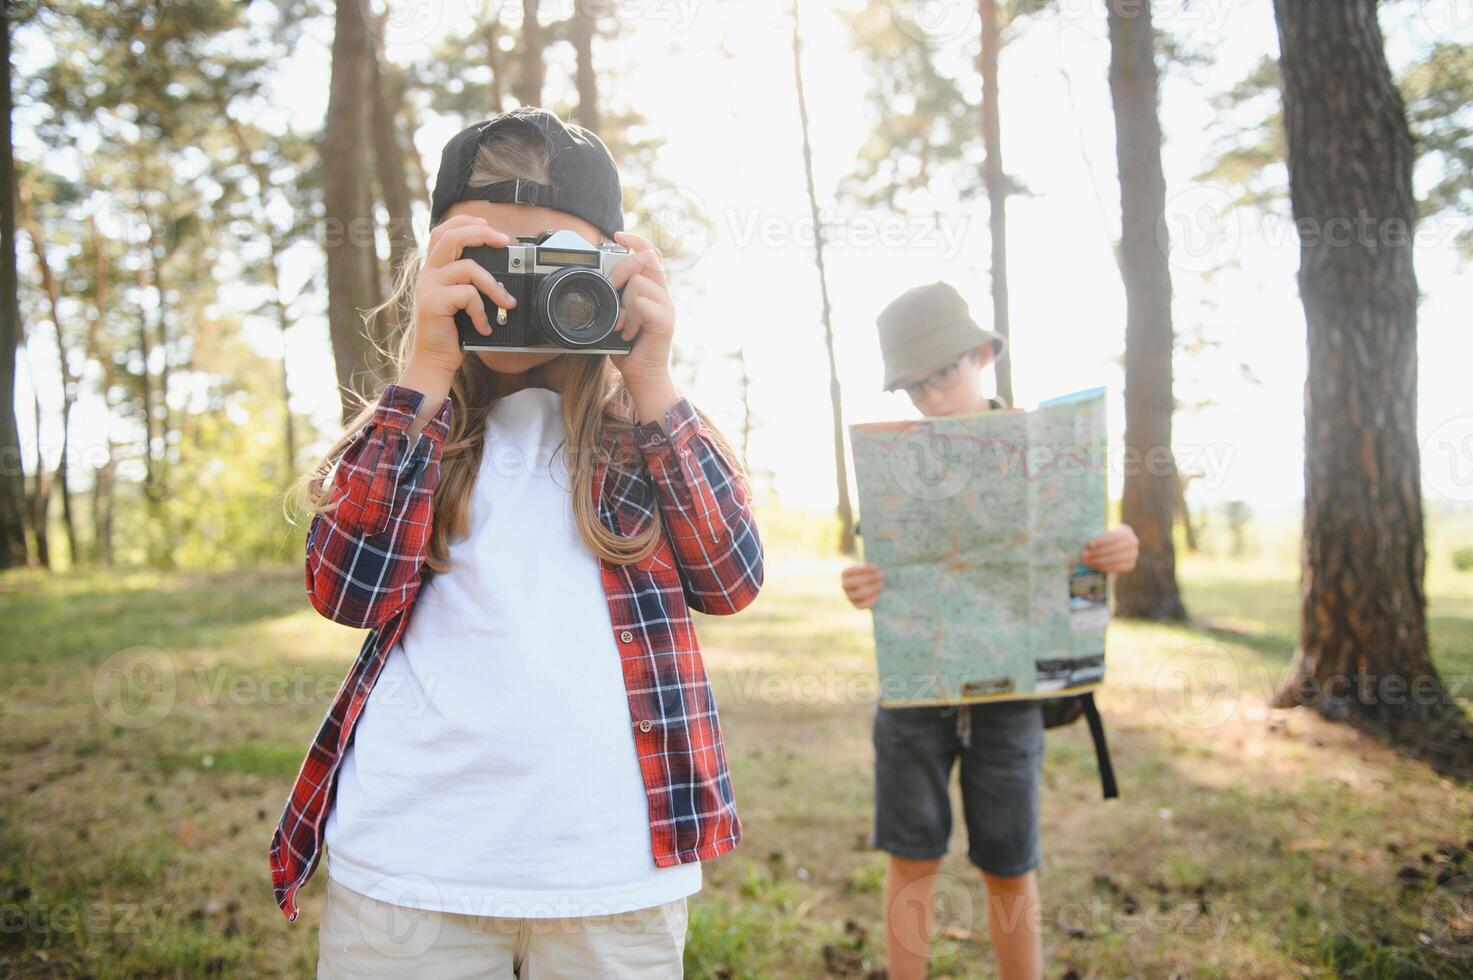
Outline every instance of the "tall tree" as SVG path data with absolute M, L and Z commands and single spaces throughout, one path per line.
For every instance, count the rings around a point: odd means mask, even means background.
M 10 0 L 0 0 L 0 44 L 3 48 L 4 83 L 0 98 L 0 570 L 21 565 L 27 561 L 25 526 L 25 493 L 19 430 L 15 410 L 16 356 L 21 337 L 17 267 L 16 226 L 16 176 L 12 127 L 12 89 L 11 32 L 16 13 L 22 5 Z
M 809 133 L 809 122 L 802 71 L 801 38 L 798 4 L 795 0 L 792 9 L 792 44 L 796 94 L 801 132 L 804 168 L 815 238 L 815 259 L 822 306 L 821 310 L 825 345 L 828 360 L 833 433 L 834 458 L 836 470 L 837 513 L 840 524 L 839 549 L 845 554 L 852 554 L 855 549 L 854 523 L 848 486 L 841 389 L 837 367 L 831 309 L 824 262 L 824 240 L 812 162 L 812 149 Z
M 400 269 L 417 246 L 412 223 L 412 199 L 409 187 L 406 156 L 400 131 L 398 105 L 403 97 L 384 49 L 383 39 L 386 32 L 382 27 L 375 32 L 368 49 L 370 61 L 370 125 L 378 200 L 384 207 L 388 220 L 389 264 L 389 283 L 394 282 Z M 392 332 L 398 331 L 398 309 L 390 308 L 387 328 Z M 387 6 L 381 16 L 381 25 L 390 13 Z
M 42 522 L 36 526 L 38 552 L 44 551 L 40 543 L 45 536 L 44 525 L 50 486 L 53 479 L 61 495 L 63 525 L 67 533 L 70 567 L 75 568 L 81 564 L 72 495 L 69 484 L 70 420 L 81 383 L 73 367 L 66 333 L 63 329 L 60 289 L 50 264 L 43 224 L 36 212 L 36 202 L 32 199 L 27 186 L 23 183 L 18 187 L 23 221 L 31 246 L 55 339 L 62 385 L 61 442 L 53 476 L 42 480 L 43 461 L 38 442 L 37 467 L 37 505 L 34 509 Z M 50 567 L 49 555 L 41 558 L 43 566 Z M 39 417 L 36 431 L 40 431 Z
M 601 128 L 601 115 L 599 111 L 597 75 L 593 59 L 593 41 L 597 31 L 596 15 L 588 0 L 574 0 L 572 18 L 568 27 L 569 39 L 574 49 L 576 58 L 575 77 L 578 102 L 575 113 L 576 123 L 598 134 Z
M 997 0 L 979 0 L 982 26 L 978 65 L 982 81 L 981 117 L 985 153 L 983 176 L 989 202 L 991 293 L 993 304 L 992 328 L 1005 337 L 1010 337 L 1010 325 L 1007 271 L 1006 222 L 1006 200 L 1009 189 L 1002 158 L 998 75 L 1002 34 Z M 1011 376 L 1011 347 L 1010 343 L 995 362 L 998 395 L 1011 405 L 1014 400 Z
M 519 43 L 521 73 L 514 90 L 516 98 L 522 105 L 541 106 L 545 73 L 543 32 L 539 21 L 539 0 L 523 0 L 522 28 Z
M 1177 500 L 1177 479 L 1172 444 L 1174 334 L 1171 313 L 1172 288 L 1167 253 L 1158 240 L 1158 222 L 1165 209 L 1165 182 L 1161 156 L 1158 71 L 1155 59 L 1155 36 L 1149 0 L 1130 5 L 1105 0 L 1111 50 L 1109 80 L 1116 125 L 1116 151 L 1121 197 L 1120 260 L 1126 303 L 1125 400 L 1125 449 L 1127 460 L 1121 511 L 1122 521 L 1133 528 L 1141 541 L 1137 569 L 1121 577 L 1116 588 L 1116 612 L 1124 616 L 1170 621 L 1187 617 L 1177 584 L 1172 533 Z
M 1300 645 L 1291 677 L 1279 693 L 1279 705 L 1310 704 L 1329 717 L 1424 718 L 1440 713 L 1445 700 L 1428 648 L 1424 587 L 1425 553 L 1417 427 L 1417 288 L 1411 235 L 1417 215 L 1412 190 L 1414 150 L 1403 102 L 1387 64 L 1375 0 L 1275 0 L 1292 209 L 1300 234 L 1299 286 L 1307 323 L 1308 373 L 1305 390 L 1305 507 L 1303 524 Z
M 385 346 L 368 333 L 361 313 L 379 303 L 383 293 L 374 241 L 369 174 L 369 132 L 373 54 L 367 23 L 362 15 L 359 0 L 336 0 L 330 88 L 322 151 L 327 264 L 328 318 L 344 422 L 357 413 L 359 400 L 370 401 L 381 382 L 389 380 Z

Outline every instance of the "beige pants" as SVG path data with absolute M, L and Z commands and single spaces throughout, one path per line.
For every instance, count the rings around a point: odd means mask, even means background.
M 440 980 L 479 978 L 539 980 L 558 978 L 681 978 L 687 919 L 686 899 L 619 914 L 566 918 L 526 919 L 454 914 L 397 906 L 357 893 L 328 878 L 326 899 L 319 932 L 319 979 L 428 977 Z

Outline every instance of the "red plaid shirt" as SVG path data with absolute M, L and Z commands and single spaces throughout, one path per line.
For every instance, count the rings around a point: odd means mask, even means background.
M 654 421 L 609 436 L 608 459 L 598 465 L 594 481 L 598 517 L 610 530 L 633 536 L 649 524 L 657 506 L 663 521 L 664 539 L 648 560 L 626 566 L 600 560 L 602 578 L 621 661 L 635 744 L 648 801 L 653 858 L 658 868 L 711 858 L 733 849 L 741 836 L 715 704 L 689 613 L 734 614 L 752 601 L 763 582 L 763 551 L 747 497 L 688 400 L 682 397 L 667 413 L 668 436 Z M 426 396 L 416 390 L 389 383 L 381 394 L 372 420 L 346 449 L 332 477 L 337 509 L 315 515 L 306 538 L 306 587 L 313 606 L 331 620 L 370 631 L 309 748 L 269 847 L 270 868 L 277 903 L 291 922 L 298 916 L 296 895 L 321 860 L 323 828 L 334 798 L 338 767 L 385 660 L 407 625 L 417 592 L 433 572 L 425 565 L 433 519 L 432 502 L 452 408 L 449 397 L 411 448 L 406 432 Z

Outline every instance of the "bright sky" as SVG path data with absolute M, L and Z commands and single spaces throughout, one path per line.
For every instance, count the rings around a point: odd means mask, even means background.
M 659 160 L 669 214 L 700 207 L 713 228 L 694 262 L 672 275 L 680 347 L 698 366 L 687 392 L 737 436 L 740 416 L 735 365 L 724 355 L 742 346 L 754 381 L 753 465 L 770 473 L 786 502 L 832 507 L 834 489 L 828 380 L 794 90 L 787 4 L 728 0 L 610 0 L 627 32 L 622 42 L 597 48 L 601 68 L 618 73 L 605 92 L 638 108 L 666 141 Z M 1221 346 L 1196 357 L 1178 356 L 1177 395 L 1188 404 L 1210 398 L 1216 407 L 1176 415 L 1176 445 L 1182 469 L 1204 474 L 1194 489 L 1198 504 L 1245 498 L 1259 514 L 1296 514 L 1302 487 L 1304 322 L 1294 282 L 1299 247 L 1291 226 L 1271 215 L 1241 213 L 1216 222 L 1209 217 L 1226 193 L 1191 181 L 1212 159 L 1211 98 L 1277 47 L 1270 0 L 1201 0 L 1157 5 L 1167 31 L 1217 55 L 1216 66 L 1166 78 L 1162 109 L 1170 213 L 1181 220 L 1172 255 L 1177 330 L 1203 323 Z M 1120 439 L 1124 295 L 1107 236 L 1118 233 L 1118 204 L 1103 5 L 1096 0 L 1061 0 L 1062 14 L 1028 22 L 1004 51 L 1001 72 L 1004 160 L 1032 195 L 1011 199 L 1008 211 L 1015 393 L 1020 405 L 1101 383 L 1111 390 L 1111 438 Z M 944 278 L 963 292 L 980 323 L 990 320 L 986 205 L 953 206 L 941 188 L 944 222 L 879 212 L 834 211 L 833 193 L 868 133 L 864 75 L 830 3 L 803 0 L 804 62 L 819 192 L 831 227 L 827 261 L 846 422 L 916 416 L 904 394 L 883 394 L 873 318 L 886 301 L 911 286 Z M 1449 243 L 1457 229 L 1443 223 L 1419 247 L 1416 258 L 1421 290 L 1420 428 L 1424 436 L 1473 435 L 1465 381 L 1470 355 L 1467 270 Z M 331 427 L 338 411 L 324 321 L 317 317 L 294 328 L 289 347 L 297 405 Z M 323 23 L 280 78 L 281 108 L 302 131 L 320 124 L 327 96 L 329 24 Z M 1394 61 L 1442 35 L 1473 32 L 1473 0 L 1391 7 L 1383 16 Z M 403 62 L 486 0 L 394 0 L 390 56 Z M 928 7 L 959 72 L 967 69 L 977 34 L 975 2 L 952 0 Z M 429 118 L 415 139 L 431 173 L 443 142 L 461 122 Z M 559 56 L 549 73 L 548 104 L 569 91 L 568 58 Z M 1473 484 L 1457 483 L 1452 495 L 1473 500 Z M 569 0 L 543 4 L 562 17 Z M 1238 365 L 1247 364 L 1259 384 L 1246 382 Z

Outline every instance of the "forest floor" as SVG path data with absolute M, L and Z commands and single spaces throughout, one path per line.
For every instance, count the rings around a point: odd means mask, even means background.
M 1085 725 L 1050 731 L 1042 807 L 1044 923 L 1048 977 L 1466 976 L 1473 971 L 1473 784 L 1440 774 L 1366 731 L 1266 705 L 1295 644 L 1297 591 L 1293 571 L 1189 558 L 1180 567 L 1193 625 L 1170 627 L 1117 622 L 1110 627 L 1109 679 L 1100 697 L 1122 790 L 1119 800 L 1103 802 Z M 302 893 L 300 920 L 288 925 L 272 901 L 266 847 L 303 753 L 363 635 L 323 620 L 304 601 L 300 568 L 205 574 L 8 575 L 0 580 L 0 971 L 8 976 L 312 976 L 325 877 L 321 869 Z M 865 844 L 871 821 L 873 662 L 869 615 L 851 610 L 837 591 L 839 560 L 771 555 L 763 595 L 739 616 L 697 620 L 718 699 L 745 838 L 734 853 L 706 864 L 703 890 L 692 899 L 687 961 L 689 977 L 865 977 L 883 965 L 880 912 L 885 857 Z M 980 880 L 966 861 L 960 818 L 940 881 L 933 977 L 993 976 Z M 1429 581 L 1432 638 L 1439 667 L 1468 707 L 1473 666 L 1473 574 L 1444 573 Z M 118 664 L 128 666 L 129 688 L 118 687 Z

